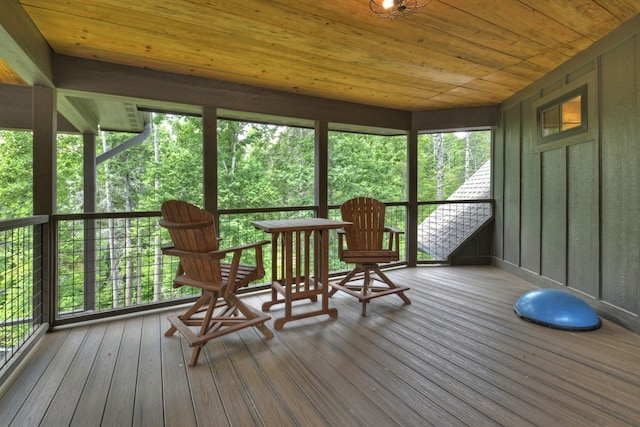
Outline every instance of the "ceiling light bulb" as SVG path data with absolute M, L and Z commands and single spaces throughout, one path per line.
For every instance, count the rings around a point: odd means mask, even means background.
M 401 16 L 406 17 L 420 10 L 432 1 L 430 0 L 369 0 L 369 6 L 371 11 L 381 17 L 393 19 Z

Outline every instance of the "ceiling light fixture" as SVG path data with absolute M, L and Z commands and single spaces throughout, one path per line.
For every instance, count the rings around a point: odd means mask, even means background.
M 370 9 L 376 14 L 381 17 L 394 19 L 400 16 L 408 16 L 424 8 L 432 0 L 370 0 L 369 3 Z

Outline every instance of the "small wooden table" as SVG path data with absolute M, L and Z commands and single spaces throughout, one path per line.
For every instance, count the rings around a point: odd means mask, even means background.
M 337 317 L 337 308 L 329 309 L 328 276 L 329 268 L 328 264 L 329 256 L 329 230 L 341 228 L 350 223 L 322 218 L 310 218 L 306 219 L 296 219 L 253 221 L 254 226 L 272 235 L 272 280 L 271 301 L 265 302 L 262 307 L 262 311 L 268 311 L 274 304 L 285 303 L 285 316 L 275 320 L 274 325 L 276 330 L 281 329 L 286 322 L 323 314 L 327 314 L 333 318 Z M 305 299 L 316 301 L 319 294 L 322 298 L 322 306 L 320 310 L 302 312 L 294 315 L 292 305 L 294 301 Z

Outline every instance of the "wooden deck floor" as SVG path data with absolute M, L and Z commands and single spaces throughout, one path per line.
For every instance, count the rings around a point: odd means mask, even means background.
M 340 311 L 336 321 L 323 316 L 288 324 L 269 341 L 252 328 L 208 343 L 196 368 L 185 367 L 191 350 L 178 337 L 164 338 L 167 312 L 66 329 L 47 334 L 17 381 L 0 389 L 0 425 L 157 426 L 295 426 L 445 426 L 468 425 L 543 426 L 640 425 L 640 337 L 608 321 L 597 331 L 576 333 L 549 329 L 520 320 L 512 311 L 513 303 L 532 286 L 493 267 L 437 267 L 394 270 L 389 276 L 412 287 L 408 294 L 413 303 L 404 307 L 396 295 L 372 301 L 366 318 L 361 317 L 358 301 L 339 292 L 330 303 Z M 255 307 L 265 295 L 253 299 Z M 282 313 L 277 305 L 271 315 Z

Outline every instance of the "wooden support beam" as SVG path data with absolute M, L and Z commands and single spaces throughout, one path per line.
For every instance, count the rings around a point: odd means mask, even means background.
M 437 110 L 418 112 L 412 114 L 412 130 L 425 131 L 438 132 L 456 130 L 470 130 L 486 128 L 497 126 L 498 120 L 498 110 L 497 106 L 490 106 L 486 107 L 478 107 L 458 108 L 443 110 Z
M 316 97 L 300 95 L 243 85 L 169 73 L 59 55 L 54 55 L 55 85 L 65 94 L 72 93 L 76 96 L 101 94 L 129 99 L 148 100 L 142 103 L 161 110 L 164 103 L 167 111 L 175 110 L 177 104 L 188 106 L 202 106 L 254 113 L 262 113 L 271 115 L 350 124 L 388 129 L 406 129 L 410 127 L 411 114 L 405 111 L 364 105 Z
M 315 203 L 318 207 L 317 215 L 322 218 L 328 218 L 328 123 L 324 121 L 317 121 L 315 125 L 315 182 L 314 186 L 315 190 Z
M 217 142 L 217 112 L 215 108 L 205 107 L 203 113 L 203 121 L 202 125 L 203 129 L 203 186 L 203 203 L 206 210 L 216 215 L 218 208 L 218 180 L 217 167 L 218 163 Z
M 33 215 L 53 215 L 56 210 L 56 137 L 57 132 L 56 107 L 56 93 L 54 89 L 37 85 L 33 87 Z
M 90 106 L 89 100 L 85 103 L 80 103 L 80 105 L 62 94 L 59 94 L 57 108 L 61 113 L 73 126 L 78 131 L 84 134 L 89 133 L 96 135 L 98 134 L 98 128 L 99 120 L 97 111 Z
M 27 14 L 18 0 L 7 0 L 2 2 L 2 13 L 0 13 L 0 46 L 2 46 L 2 59 L 29 85 L 37 85 L 53 87 L 53 76 L 52 65 L 53 52 L 48 44 Z

